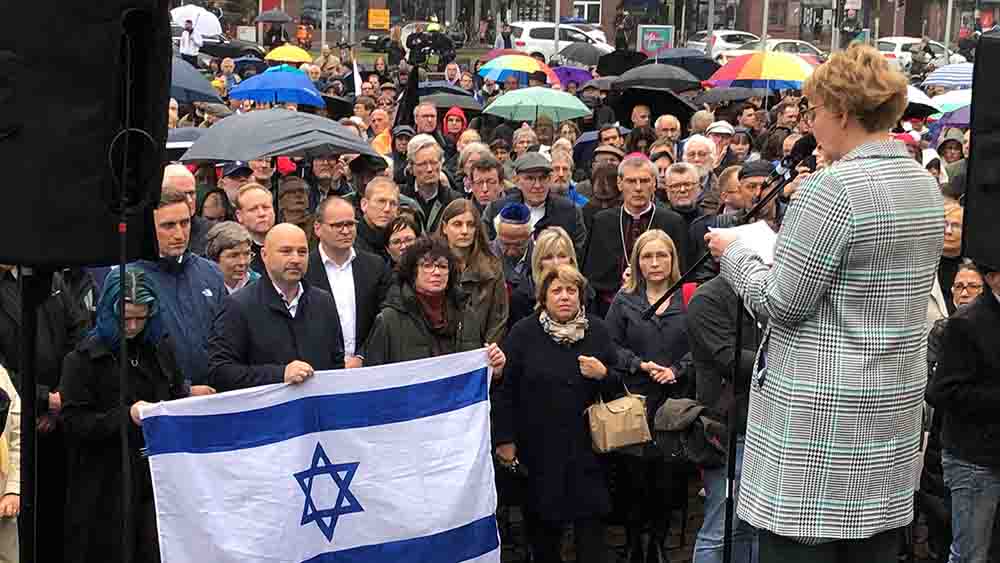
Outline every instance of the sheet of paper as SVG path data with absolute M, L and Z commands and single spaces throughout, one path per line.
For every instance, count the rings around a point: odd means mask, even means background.
M 709 230 L 713 232 L 730 232 L 735 233 L 740 241 L 760 256 L 763 262 L 768 265 L 772 265 L 774 261 L 774 254 L 777 238 L 777 234 L 769 227 L 765 221 L 758 221 L 753 223 L 730 228 L 710 228 Z

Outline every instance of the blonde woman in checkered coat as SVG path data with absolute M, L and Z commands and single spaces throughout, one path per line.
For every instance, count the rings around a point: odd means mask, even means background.
M 875 49 L 856 45 L 831 57 L 803 85 L 810 107 L 805 113 L 824 152 L 834 164 L 804 180 L 779 232 L 774 268 L 767 268 L 753 251 L 729 234 L 711 233 L 706 238 L 714 255 L 721 258 L 721 273 L 752 309 L 766 312 L 770 320 L 751 385 L 750 409 L 738 511 L 740 517 L 760 530 L 760 563 L 896 562 L 900 529 L 912 522 L 914 474 L 919 453 L 922 397 L 926 381 L 925 314 L 944 235 L 943 201 L 935 181 L 888 132 L 906 108 L 906 78 L 891 69 Z

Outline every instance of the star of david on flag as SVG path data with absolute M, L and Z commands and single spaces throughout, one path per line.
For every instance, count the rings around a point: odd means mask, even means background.
M 352 463 L 332 464 L 321 444 L 317 443 L 310 468 L 294 475 L 305 496 L 305 501 L 301 523 L 304 526 L 314 521 L 328 540 L 332 542 L 335 529 L 339 516 L 360 512 L 364 510 L 349 488 L 360 463 Z M 314 479 L 325 475 L 329 476 L 336 484 L 339 490 L 336 501 L 333 507 L 328 509 L 317 509 L 312 495 Z
M 490 423 L 489 383 L 491 375 L 484 349 L 387 366 L 320 372 L 300 385 L 278 384 L 154 404 L 141 412 L 153 484 L 162 563 L 329 563 L 339 561 L 382 563 L 445 561 L 452 563 L 500 563 Z

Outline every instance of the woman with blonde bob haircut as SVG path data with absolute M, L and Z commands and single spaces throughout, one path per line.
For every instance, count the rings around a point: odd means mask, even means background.
M 660 306 L 652 318 L 646 320 L 643 315 L 680 278 L 678 253 L 672 240 L 663 230 L 653 229 L 641 234 L 633 246 L 630 259 L 632 273 L 611 304 L 605 321 L 617 349 L 618 364 L 624 371 L 622 376 L 629 391 L 646 397 L 647 410 L 651 417 L 668 398 L 694 397 L 693 378 L 683 376 L 682 358 L 689 352 L 686 308 L 680 291 Z M 666 541 L 669 535 L 671 509 L 684 507 L 687 490 L 687 468 L 676 464 L 668 464 L 655 446 L 649 445 L 638 450 L 634 456 L 624 456 L 622 466 L 625 478 L 621 480 L 624 505 L 630 507 L 625 516 L 628 560 L 658 561 L 666 559 Z
M 926 318 L 928 301 L 945 237 L 942 195 L 936 181 L 889 132 L 906 107 L 907 78 L 889 67 L 879 50 L 856 44 L 834 54 L 807 79 L 803 89 L 810 105 L 803 115 L 832 164 L 803 181 L 779 231 L 772 266 L 725 228 L 705 235 L 710 250 L 720 261 L 720 274 L 756 318 L 768 318 L 766 357 L 761 357 L 750 386 L 748 421 L 738 504 L 739 518 L 759 530 L 759 563 L 832 562 L 890 563 L 897 560 L 901 531 L 914 520 L 913 476 L 918 462 L 926 371 Z M 944 481 L 973 478 L 949 462 L 947 443 L 944 454 Z M 970 510 L 963 497 L 952 494 L 955 513 Z
M 541 285 L 542 276 L 546 270 L 559 265 L 567 264 L 579 269 L 578 261 L 573 243 L 567 232 L 561 227 L 553 226 L 545 229 L 537 236 L 530 250 L 531 260 L 531 275 L 521 284 L 512 290 L 510 308 L 511 326 L 519 320 L 532 314 L 536 307 L 536 288 Z M 596 294 L 588 283 L 582 301 L 588 310 L 592 310 L 590 306 Z

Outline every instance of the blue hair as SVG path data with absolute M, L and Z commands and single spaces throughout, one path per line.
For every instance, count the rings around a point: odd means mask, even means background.
M 164 332 L 158 305 L 158 292 L 151 277 L 138 266 L 134 264 L 126 265 L 125 276 L 126 304 L 147 305 L 149 310 L 144 328 L 141 334 L 146 342 L 155 345 L 163 338 Z M 120 304 L 120 287 L 121 269 L 113 268 L 105 280 L 102 294 L 97 306 L 95 327 L 90 334 L 95 335 L 112 351 L 117 351 L 120 346 L 121 335 L 120 328 L 121 317 Z

